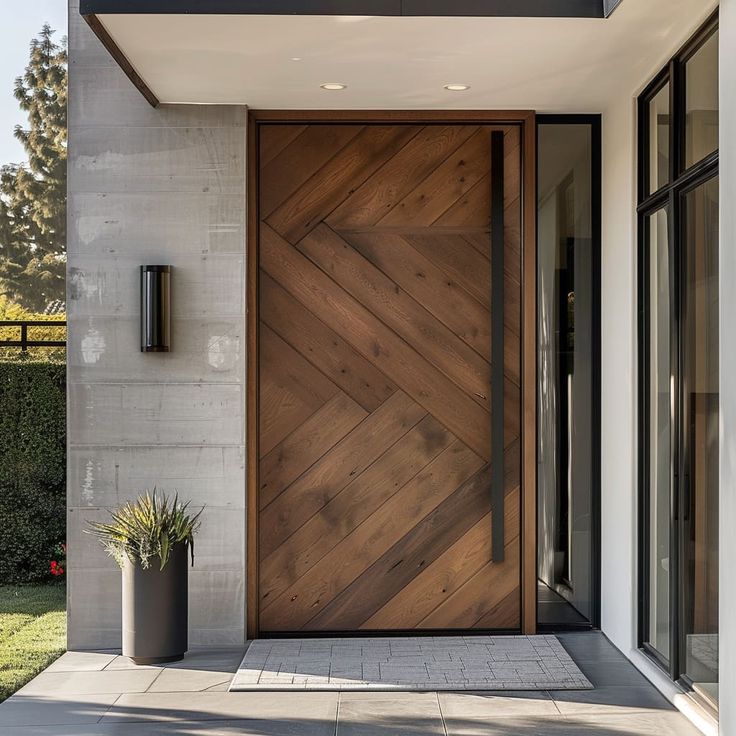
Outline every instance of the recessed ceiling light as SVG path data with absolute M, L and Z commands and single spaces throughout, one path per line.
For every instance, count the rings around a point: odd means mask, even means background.
M 294 56 L 295 57 L 290 57 L 290 60 L 294 62 L 298 62 L 302 60 L 302 57 Z
M 470 89 L 470 85 L 454 83 L 444 85 L 444 89 L 451 91 L 466 91 Z
M 347 84 L 337 83 L 324 83 L 319 86 L 323 89 L 333 91 L 343 90 L 347 88 Z

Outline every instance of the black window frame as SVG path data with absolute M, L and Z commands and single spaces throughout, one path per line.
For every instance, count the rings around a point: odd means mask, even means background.
M 688 492 L 684 482 L 687 476 L 688 450 L 682 424 L 682 369 L 684 357 L 683 327 L 685 222 L 682 205 L 687 194 L 719 173 L 719 149 L 689 167 L 685 166 L 686 138 L 685 65 L 718 29 L 719 14 L 717 9 L 647 86 L 638 98 L 638 131 L 637 152 L 638 164 L 637 249 L 638 345 L 638 579 L 637 646 L 674 680 L 689 688 L 692 684 L 682 677 L 683 639 L 681 624 L 684 619 L 682 590 L 686 571 L 680 561 L 684 543 L 678 516 Z M 671 421 L 673 430 L 671 447 L 673 474 L 670 492 L 670 556 L 669 577 L 670 625 L 669 656 L 668 660 L 649 643 L 650 581 L 650 510 L 649 381 L 650 377 L 649 238 L 648 218 L 662 209 L 666 209 L 671 258 L 668 263 L 670 275 L 670 308 L 672 319 L 670 330 L 670 364 L 675 393 Z M 668 82 L 670 86 L 669 178 L 667 183 L 650 193 L 649 102 Z
M 593 484 L 591 491 L 591 549 L 593 558 L 592 571 L 592 594 L 590 623 L 586 625 L 564 625 L 537 623 L 540 633 L 584 629 L 599 629 L 601 624 L 601 409 L 601 258 L 602 236 L 602 116 L 598 114 L 536 114 L 536 140 L 538 141 L 539 127 L 543 125 L 589 125 L 591 130 L 591 239 L 593 250 L 593 280 L 592 289 L 594 296 L 592 302 L 593 311 L 592 360 L 591 372 L 592 380 L 591 424 L 593 431 L 591 464 Z M 537 422 L 536 453 L 538 461 L 539 435 Z M 538 352 L 535 358 L 535 371 L 538 375 Z M 536 164 L 537 172 L 539 163 L 538 158 Z M 538 333 L 538 323 L 534 326 Z M 540 343 L 537 335 L 536 344 Z

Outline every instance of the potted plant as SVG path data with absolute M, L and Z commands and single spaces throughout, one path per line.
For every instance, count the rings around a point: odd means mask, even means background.
M 147 492 L 135 501 L 127 503 L 111 514 L 111 519 L 108 523 L 90 522 L 88 532 L 96 536 L 122 569 L 122 592 L 123 654 L 139 665 L 176 661 L 182 659 L 188 647 L 188 555 L 194 565 L 194 537 L 200 526 L 199 517 L 202 512 L 188 513 L 188 503 L 179 503 L 177 495 L 172 499 L 154 490 L 151 494 Z

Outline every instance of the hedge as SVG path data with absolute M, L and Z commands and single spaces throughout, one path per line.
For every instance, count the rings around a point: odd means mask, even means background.
M 65 540 L 65 487 L 66 465 L 65 391 L 66 377 L 64 363 L 17 359 L 10 361 L 0 361 L 0 584 L 48 580 L 51 574 L 49 566 L 54 547 Z

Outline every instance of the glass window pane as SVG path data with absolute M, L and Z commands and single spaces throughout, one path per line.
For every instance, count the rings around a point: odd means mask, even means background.
M 685 71 L 686 107 L 686 167 L 693 165 L 718 148 L 718 115 L 719 111 L 718 90 L 718 34 L 716 31 L 686 63 Z
M 670 86 L 668 82 L 648 103 L 649 143 L 649 193 L 656 191 L 669 182 L 670 147 Z
M 538 619 L 542 625 L 588 624 L 593 614 L 594 577 L 592 537 L 593 449 L 593 378 L 595 367 L 593 354 L 594 324 L 594 268 L 597 261 L 593 236 L 592 203 L 592 127 L 587 124 L 540 124 L 538 130 L 539 197 L 538 202 L 538 326 L 539 476 L 538 480 L 539 522 L 538 571 L 539 598 Z
M 685 331 L 686 371 L 685 388 L 687 438 L 689 462 L 689 503 L 683 516 L 685 526 L 684 575 L 685 617 L 683 622 L 685 641 L 685 673 L 706 696 L 717 701 L 717 690 L 713 687 L 718 680 L 718 462 L 719 365 L 718 216 L 719 190 L 717 176 L 685 195 L 685 249 L 687 265 Z
M 649 603 L 649 643 L 667 659 L 670 653 L 670 493 L 672 478 L 671 453 L 671 415 L 672 399 L 671 376 L 671 346 L 670 251 L 667 210 L 663 209 L 648 218 L 649 254 L 649 408 Z

